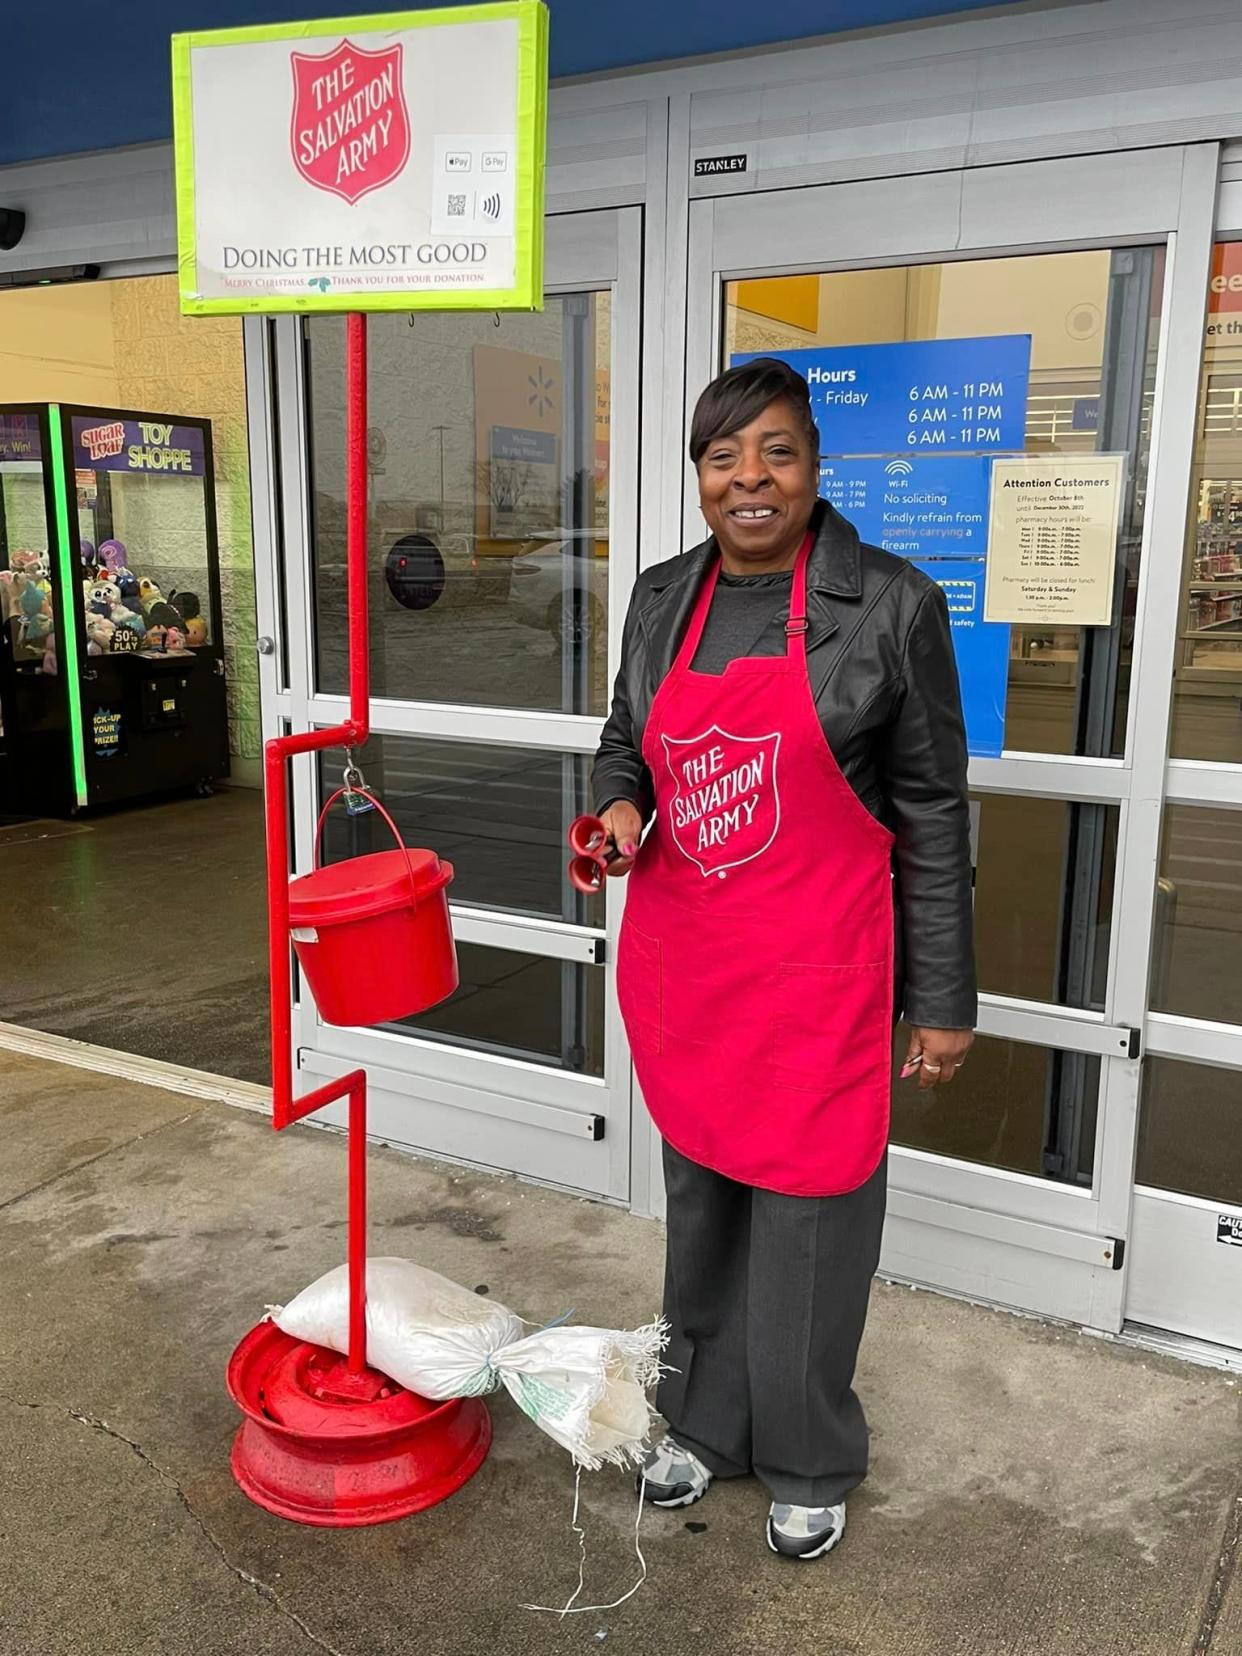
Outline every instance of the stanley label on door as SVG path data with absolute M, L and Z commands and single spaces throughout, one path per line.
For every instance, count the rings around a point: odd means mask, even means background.
M 745 173 L 748 169 L 748 154 L 737 154 L 694 158 L 693 176 L 698 178 L 730 173 Z
M 1228 1214 L 1220 1213 L 1217 1219 L 1217 1243 L 1242 1247 L 1242 1214 Z

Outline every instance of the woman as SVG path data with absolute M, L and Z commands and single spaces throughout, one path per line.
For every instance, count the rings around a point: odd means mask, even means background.
M 645 1464 L 646 1499 L 671 1508 L 699 1500 L 714 1478 L 758 1474 L 772 1497 L 766 1536 L 774 1552 L 806 1560 L 827 1554 L 844 1533 L 846 1495 L 866 1475 L 868 1429 L 851 1384 L 884 1222 L 893 1018 L 902 1011 L 912 1030 L 905 1070 L 924 1088 L 949 1084 L 967 1055 L 976 1013 L 964 727 L 942 590 L 906 561 L 860 543 L 854 528 L 817 496 L 818 440 L 806 381 L 783 362 L 760 358 L 721 375 L 699 399 L 689 444 L 711 539 L 639 576 L 627 621 L 613 704 L 595 763 L 595 797 L 612 843 L 611 875 L 631 877 L 618 957 L 618 992 L 644 1097 L 663 1138 L 668 1217 L 665 1309 L 673 1335 L 658 1404 L 671 1430 Z

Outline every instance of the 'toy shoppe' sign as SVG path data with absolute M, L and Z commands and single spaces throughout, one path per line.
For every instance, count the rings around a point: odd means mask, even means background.
M 533 309 L 542 305 L 543 194 L 547 77 L 547 12 L 542 0 L 502 0 L 498 3 L 357 18 L 175 35 L 172 42 L 181 309 L 190 314 L 298 311 Z
M 101 421 L 97 418 L 74 416 L 72 422 L 74 469 L 86 471 L 136 472 L 202 476 L 205 471 L 204 438 L 202 428 L 176 425 L 170 422 L 144 419 L 113 419 Z

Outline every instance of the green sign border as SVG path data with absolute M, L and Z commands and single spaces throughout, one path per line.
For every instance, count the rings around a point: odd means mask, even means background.
M 535 310 L 543 307 L 544 203 L 548 70 L 548 10 L 543 0 L 497 0 L 491 3 L 253 27 L 179 33 L 171 38 L 180 311 L 190 315 L 235 314 Z M 191 71 L 191 52 L 211 47 L 284 40 L 309 40 L 326 35 L 362 35 L 380 30 L 428 28 L 512 19 L 518 24 L 517 173 L 514 286 L 500 290 L 359 293 L 203 298 L 197 292 L 196 212 Z

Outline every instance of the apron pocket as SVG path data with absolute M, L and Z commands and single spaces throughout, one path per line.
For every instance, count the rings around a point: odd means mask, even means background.
M 890 1012 L 892 989 L 886 961 L 853 965 L 831 965 L 784 963 L 779 966 L 776 1012 L 773 1023 L 773 1078 L 777 1085 L 834 1097 L 862 1094 L 887 1079 L 891 1062 Z
M 661 944 L 638 929 L 627 917 L 623 922 L 619 939 L 616 976 L 618 1001 L 631 1047 L 659 1055 L 662 1049 L 663 1007 L 663 965 Z

